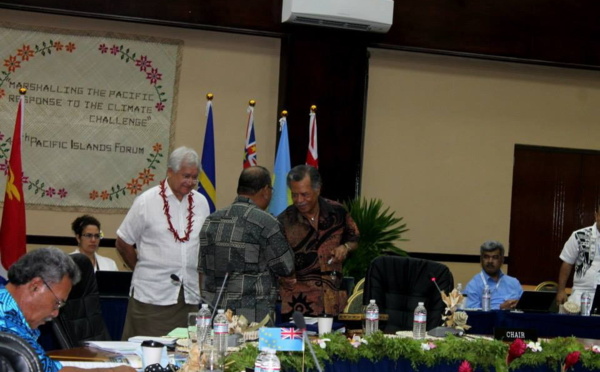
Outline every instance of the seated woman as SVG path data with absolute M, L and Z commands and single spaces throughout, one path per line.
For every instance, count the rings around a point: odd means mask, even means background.
M 103 236 L 100 227 L 100 222 L 92 216 L 88 215 L 84 215 L 75 219 L 72 224 L 72 230 L 74 231 L 76 239 L 78 243 L 78 249 L 71 253 L 81 253 L 87 256 L 91 261 L 95 271 L 118 271 L 118 269 L 115 261 L 107 257 L 102 256 L 97 253 L 100 241 Z

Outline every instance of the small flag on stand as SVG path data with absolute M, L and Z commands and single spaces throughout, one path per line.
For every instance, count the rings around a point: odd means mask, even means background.
M 302 333 L 299 329 L 293 328 L 273 328 L 263 327 L 259 329 L 259 349 L 270 348 L 280 351 L 304 351 L 304 345 Z
M 0 257 L 2 266 L 0 269 L 0 276 L 6 276 L 6 270 L 22 256 L 26 253 L 26 223 L 25 204 L 23 188 L 22 151 L 21 146 L 23 126 L 24 104 L 26 89 L 22 88 L 19 91 L 20 95 L 9 161 L 2 217 L 2 223 L 0 227 Z
M 280 136 L 275 159 L 273 177 L 273 192 L 271 201 L 269 207 L 269 212 L 276 216 L 285 210 L 292 202 L 291 197 L 291 193 L 287 186 L 287 175 L 291 169 L 291 165 L 288 134 L 287 123 L 287 111 L 283 110 L 281 119 L 279 120 L 280 128 Z
M 213 117 L 212 104 L 213 94 L 209 93 L 207 96 L 207 122 L 205 132 L 201 163 L 202 169 L 199 178 L 199 182 L 198 191 L 206 197 L 210 208 L 210 214 L 216 210 L 216 177 L 215 154 L 214 131 Z
M 246 131 L 245 149 L 244 156 L 243 167 L 244 169 L 253 166 L 257 165 L 257 155 L 256 140 L 254 128 L 254 107 L 256 102 L 253 100 L 249 100 L 249 105 L 247 110 L 248 114 L 248 119 Z
M 309 131 L 309 141 L 307 155 L 306 160 L 306 164 L 314 167 L 318 169 L 318 155 L 317 132 L 316 107 L 317 106 L 312 105 L 310 110 Z

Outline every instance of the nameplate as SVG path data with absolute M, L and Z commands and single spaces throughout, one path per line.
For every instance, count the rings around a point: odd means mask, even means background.
M 513 341 L 517 339 L 536 341 L 538 340 L 537 329 L 521 328 L 506 328 L 498 327 L 494 329 L 494 338 L 498 340 L 505 341 Z

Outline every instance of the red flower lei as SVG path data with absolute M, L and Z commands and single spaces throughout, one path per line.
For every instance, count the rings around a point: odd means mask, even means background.
M 186 232 L 183 238 L 180 237 L 177 231 L 174 227 L 171 220 L 169 205 L 166 195 L 165 179 L 160 182 L 160 190 L 159 194 L 163 200 L 163 210 L 168 222 L 169 227 L 169 231 L 171 231 L 174 236 L 175 240 L 179 242 L 184 242 L 188 241 L 192 230 L 193 218 L 194 215 L 193 210 L 194 205 L 193 200 L 192 191 L 188 195 L 188 211 Z

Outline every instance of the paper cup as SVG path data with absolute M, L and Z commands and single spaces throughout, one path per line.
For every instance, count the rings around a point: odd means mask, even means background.
M 142 347 L 142 359 L 143 369 L 150 365 L 158 363 L 160 364 L 163 350 L 164 346 L 162 343 L 150 340 L 142 342 L 141 349 Z
M 333 318 L 325 315 L 326 316 L 320 316 L 318 319 L 318 330 L 319 336 L 321 336 L 327 333 L 331 333 L 332 329 L 333 322 Z

